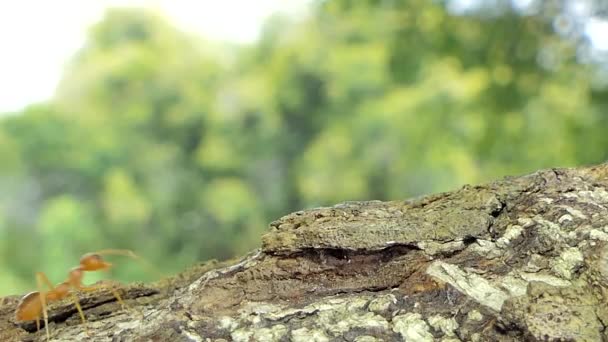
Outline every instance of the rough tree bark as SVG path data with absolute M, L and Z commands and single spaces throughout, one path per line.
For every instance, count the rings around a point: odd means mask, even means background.
M 396 341 L 492 341 L 553 340 L 599 341 L 607 339 L 608 309 L 608 163 L 598 166 L 573 169 L 553 169 L 479 186 L 466 186 L 459 190 L 406 201 L 382 202 L 354 202 L 293 213 L 273 222 L 261 248 L 233 263 L 200 265 L 180 275 L 155 284 L 122 286 L 121 290 L 132 310 L 122 310 L 107 291 L 80 296 L 89 321 L 87 334 L 72 305 L 67 301 L 53 306 L 50 311 L 52 340 L 57 341 Z M 34 324 L 16 325 L 12 319 L 17 297 L 0 299 L 0 340 L 44 340 L 44 333 L 36 333 Z

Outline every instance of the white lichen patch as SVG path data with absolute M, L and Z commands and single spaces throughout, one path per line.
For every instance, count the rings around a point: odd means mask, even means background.
M 421 241 L 416 244 L 418 248 L 422 249 L 426 254 L 431 255 L 435 255 L 443 253 L 449 253 L 462 250 L 466 246 L 462 240 L 446 242 L 440 242 L 429 240 L 425 241 Z
M 479 303 L 499 312 L 505 300 L 509 298 L 508 294 L 493 285 L 486 279 L 474 273 L 468 273 L 462 270 L 458 266 L 438 261 L 434 261 L 427 269 L 427 274 L 453 286 L 460 291 L 472 298 Z
M 342 312 L 333 312 L 330 316 L 327 311 L 325 315 L 320 315 L 319 320 L 319 324 L 322 325 L 325 330 L 331 333 L 335 336 L 340 336 L 353 328 L 375 329 L 386 330 L 389 328 L 389 323 L 384 317 L 370 312 L 362 315 L 358 315 L 347 310 Z
M 277 324 L 269 328 L 264 328 L 256 329 L 253 336 L 255 341 L 266 342 L 277 341 L 287 334 L 288 330 L 287 327 L 281 324 Z
M 263 315 L 275 312 L 283 311 L 283 307 L 278 305 L 268 303 L 258 302 L 247 302 L 239 311 L 241 317 L 246 317 Z
M 123 330 L 133 329 L 142 325 L 142 324 L 141 320 L 135 320 L 131 321 L 125 322 L 120 322 L 115 325 L 118 327 L 118 329 Z
M 296 342 L 328 342 L 329 338 L 322 330 L 314 329 L 308 329 L 304 327 L 299 329 L 293 330 L 291 333 L 291 341 Z
M 480 321 L 483 319 L 483 315 L 478 311 L 476 310 L 472 310 L 467 313 L 467 319 L 473 321 Z
M 262 255 L 262 249 L 257 249 L 251 253 L 241 261 L 233 265 L 224 268 L 212 270 L 207 272 L 196 281 L 189 285 L 187 292 L 191 293 L 196 291 L 205 287 L 209 281 L 218 277 L 224 274 L 230 273 L 240 269 L 247 269 L 255 266 L 259 261 L 260 256 Z
M 498 238 L 496 242 L 496 246 L 500 248 L 504 248 L 508 247 L 511 241 L 521 236 L 523 231 L 523 227 L 519 225 L 510 225 L 505 231 L 505 232 L 502 237 Z
M 531 254 L 527 264 L 523 266 L 522 270 L 526 272 L 534 273 L 539 271 L 548 267 L 549 261 L 548 259 L 538 254 Z
M 518 224 L 522 226 L 524 228 L 528 228 L 535 224 L 534 220 L 528 217 L 519 217 L 517 220 Z
M 555 223 L 545 219 L 539 216 L 535 216 L 535 221 L 543 228 L 538 230 L 539 232 L 552 240 L 557 241 L 562 241 L 567 237 L 567 233 L 563 231 L 559 225 Z
M 265 313 L 263 318 L 273 321 L 277 321 L 289 316 L 300 315 L 305 315 L 305 316 L 317 313 L 317 314 L 328 311 L 334 311 L 338 309 L 347 310 L 362 310 L 368 303 L 371 298 L 365 297 L 357 298 L 354 300 L 348 300 L 344 298 L 337 297 L 326 299 L 321 302 L 316 302 L 301 308 L 292 308 L 282 309 L 277 306 L 275 311 Z M 241 315 L 246 314 L 248 311 L 241 311 Z
M 393 327 L 393 331 L 400 334 L 405 341 L 411 341 L 430 342 L 434 341 L 433 335 L 430 333 L 428 324 L 423 320 L 421 315 L 417 313 L 406 313 L 406 314 L 393 317 L 392 321 Z
M 276 340 L 288 333 L 281 324 L 260 329 L 260 322 L 277 322 L 290 317 L 305 316 L 310 318 L 311 325 L 307 329 L 295 332 L 294 339 L 299 337 L 308 336 L 316 331 L 323 332 L 322 336 L 316 332 L 315 339 L 321 340 L 325 337 L 330 338 L 341 336 L 353 328 L 383 330 L 389 330 L 390 324 L 384 317 L 375 313 L 374 311 L 388 310 L 390 304 L 397 301 L 396 297 L 391 294 L 380 296 L 364 296 L 357 298 L 342 297 L 326 298 L 321 301 L 313 303 L 301 308 L 283 308 L 279 306 L 262 303 L 252 303 L 246 306 L 251 309 L 240 310 L 240 322 L 248 328 L 238 329 L 235 338 L 251 336 L 247 332 L 254 331 L 253 339 L 257 341 L 267 337 L 271 340 Z M 221 326 L 228 327 L 234 327 L 234 323 L 227 320 Z M 259 305 L 259 309 L 252 310 L 251 308 Z M 260 330 L 264 335 L 259 336 Z M 313 339 L 302 339 L 308 341 Z
M 528 282 L 520 277 L 516 275 L 512 271 L 512 273 L 502 278 L 500 283 L 500 287 L 507 291 L 508 294 L 512 297 L 525 295 L 527 290 Z
M 579 249 L 572 247 L 563 250 L 559 257 L 553 260 L 552 261 L 552 271 L 557 275 L 561 277 L 566 279 L 571 280 L 573 275 L 574 271 L 581 266 L 584 261 L 584 258 L 582 253 Z
M 572 215 L 568 214 L 564 214 L 558 219 L 558 223 L 561 224 L 562 224 L 573 221 L 573 219 Z
M 361 297 L 363 298 L 358 298 L 354 300 L 350 299 L 352 300 L 345 301 L 344 298 L 338 298 L 330 300 L 329 303 L 335 305 L 344 306 L 346 310 L 350 311 L 361 310 L 365 308 L 369 303 L 372 297 Z
M 354 339 L 354 342 L 379 342 L 383 340 L 380 340 L 375 337 L 367 335 L 363 335 L 365 336 L 359 336 Z
M 535 273 L 521 272 L 520 275 L 523 279 L 529 282 L 542 282 L 552 286 L 561 287 L 567 287 L 573 285 L 570 281 L 548 274 L 541 272 Z
M 539 198 L 538 200 L 539 202 L 543 202 L 548 204 L 552 204 L 554 201 L 554 199 L 546 197 L 542 197 L 544 198 Z
M 497 247 L 495 243 L 489 240 L 477 239 L 474 244 L 472 244 L 469 248 L 471 251 L 487 259 L 493 259 L 498 257 L 502 255 L 503 251 Z
M 608 234 L 602 231 L 596 229 L 592 229 L 589 233 L 589 237 L 591 240 L 608 241 Z
M 597 268 L 599 272 L 600 278 L 601 283 L 605 286 L 608 285 L 608 246 L 605 245 L 600 249 L 599 256 L 597 263 Z
M 231 333 L 231 339 L 235 342 L 246 342 L 250 341 L 253 334 L 254 333 L 250 330 L 242 329 L 237 329 Z
M 440 331 L 446 336 L 450 337 L 455 336 L 455 331 L 459 326 L 457 322 L 453 317 L 449 318 L 444 317 L 440 315 L 434 315 L 429 317 L 427 321 L 436 331 Z
M 186 341 L 191 342 L 203 342 L 203 338 L 197 334 L 193 332 L 189 331 L 185 329 L 182 329 L 182 335 L 184 335 L 188 340 Z
M 596 187 L 592 191 L 586 190 L 577 192 L 576 197 L 579 202 L 585 203 L 592 204 L 603 207 L 601 204 L 605 204 L 608 203 L 608 193 L 605 188 L 600 187 Z
M 238 323 L 232 318 L 227 316 L 224 316 L 219 319 L 219 326 L 222 330 L 223 329 L 231 331 L 234 330 L 238 327 Z
M 558 207 L 564 208 L 574 219 L 574 217 L 582 220 L 586 220 L 588 217 L 584 213 L 577 209 L 571 207 L 569 206 L 561 205 Z
M 392 294 L 387 294 L 385 295 L 380 295 L 370 301 L 368 305 L 368 310 L 378 313 L 386 312 L 390 307 L 391 304 L 397 304 L 397 298 Z
M 316 306 L 310 305 L 303 308 L 292 308 L 269 313 L 265 315 L 265 318 L 272 321 L 276 321 L 286 318 L 284 317 L 292 316 L 300 314 L 303 315 L 307 315 L 311 314 L 320 310 L 331 310 L 331 305 L 320 305 Z

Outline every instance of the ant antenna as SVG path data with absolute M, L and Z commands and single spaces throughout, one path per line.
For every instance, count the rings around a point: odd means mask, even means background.
M 147 269 L 153 273 L 158 277 L 162 278 L 164 276 L 154 264 L 148 261 L 130 250 L 124 249 L 104 249 L 91 253 L 87 253 L 87 255 L 95 254 L 100 255 L 116 255 L 129 257 L 136 260 Z

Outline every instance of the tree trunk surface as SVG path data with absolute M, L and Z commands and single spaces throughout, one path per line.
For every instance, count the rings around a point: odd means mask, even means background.
M 295 212 L 272 222 L 260 248 L 237 261 L 222 263 L 212 262 L 194 267 L 179 275 L 151 284 L 116 285 L 129 307 L 123 309 L 108 290 L 78 295 L 88 321 L 84 326 L 73 304 L 68 300 L 52 305 L 49 310 L 51 341 L 393 341 L 607 341 L 608 304 L 608 163 L 593 167 L 543 170 L 535 173 L 411 200 L 386 202 L 349 202 L 330 207 Z M 19 298 L 12 296 L 0 299 L 0 341 L 45 341 L 44 329 L 37 333 L 34 322 L 17 324 L 13 314 Z

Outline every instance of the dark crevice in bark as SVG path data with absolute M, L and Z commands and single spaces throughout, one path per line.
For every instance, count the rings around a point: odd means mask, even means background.
M 349 249 L 327 248 L 305 248 L 301 251 L 289 255 L 290 258 L 299 256 L 311 259 L 315 259 L 319 257 L 329 256 L 338 259 L 347 259 L 359 256 L 384 256 L 383 261 L 389 260 L 395 257 L 407 254 L 412 251 L 423 250 L 417 246 L 412 244 L 394 244 L 385 248 L 377 250 L 355 250 Z

